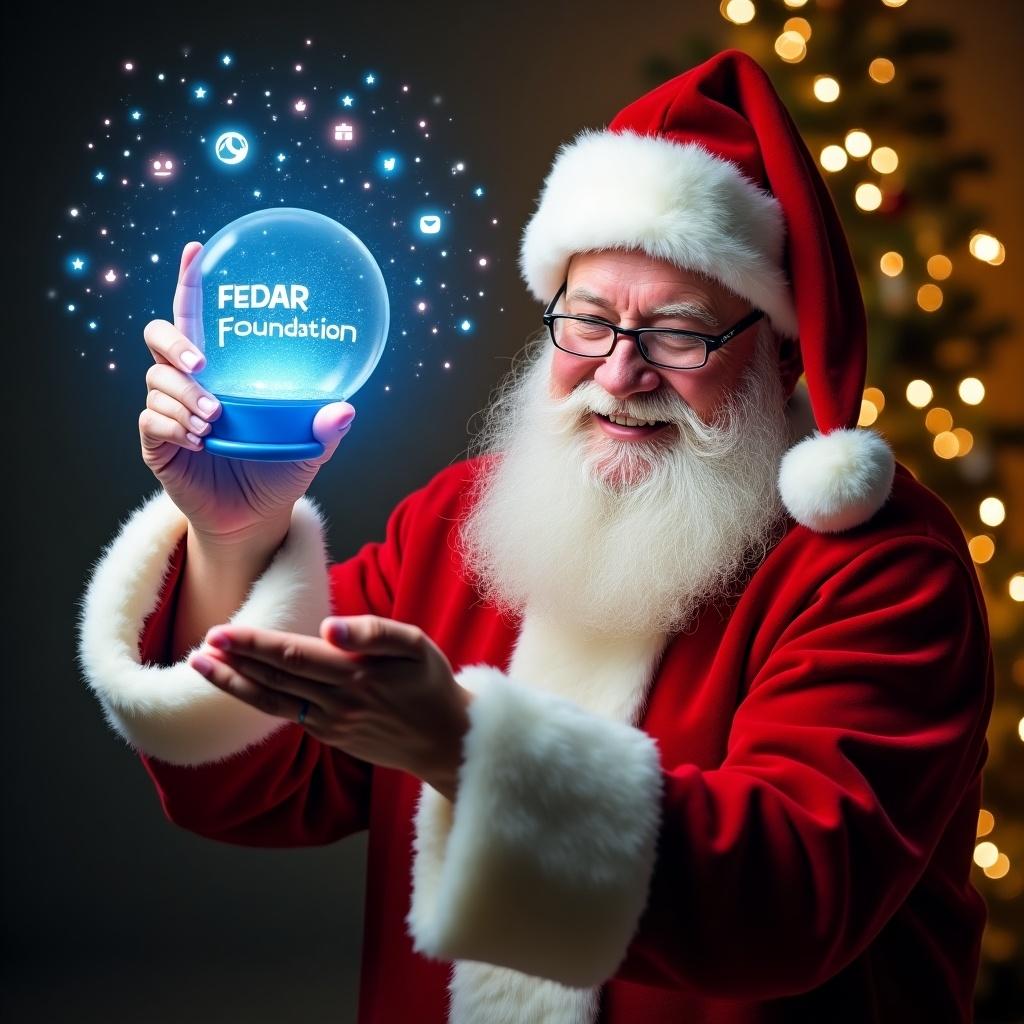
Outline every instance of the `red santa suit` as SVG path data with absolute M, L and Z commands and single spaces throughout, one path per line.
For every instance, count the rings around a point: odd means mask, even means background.
M 969 880 L 994 680 L 982 597 L 961 530 L 944 504 L 899 466 L 891 499 L 869 524 L 829 537 L 793 523 L 731 607 L 705 609 L 692 633 L 599 643 L 531 616 L 509 621 L 480 600 L 458 561 L 451 535 L 479 459 L 448 467 L 396 506 L 384 536 L 339 565 L 326 562 L 321 515 L 308 497 L 295 506 L 291 534 L 232 621 L 312 633 L 325 615 L 375 614 L 419 625 L 445 652 L 460 683 L 476 690 L 455 805 L 407 774 L 370 766 L 230 697 L 166 656 L 185 547 L 186 520 L 161 491 L 131 516 L 95 570 L 82 616 L 85 669 L 114 727 L 138 750 L 170 821 L 211 839 L 252 846 L 287 847 L 327 843 L 370 829 L 359 1024 L 444 1023 L 451 975 L 454 1021 L 679 1022 L 969 1020 L 986 906 Z
M 458 461 L 396 506 L 384 535 L 341 564 L 328 564 L 321 512 L 309 497 L 295 504 L 288 537 L 231 622 L 315 636 L 327 615 L 374 614 L 416 624 L 446 653 L 460 683 L 474 691 L 454 804 L 409 775 L 365 764 L 211 686 L 183 660 L 169 665 L 166 648 L 185 551 L 186 519 L 161 491 L 132 515 L 100 559 L 83 600 L 79 659 L 112 727 L 138 751 L 171 821 L 214 840 L 256 846 L 316 845 L 370 830 L 359 1024 L 625 1024 L 969 1020 L 986 906 L 969 881 L 994 683 L 983 596 L 960 529 L 947 507 L 898 463 L 879 433 L 857 427 L 866 361 L 863 309 L 850 254 L 825 186 L 761 68 L 732 51 L 678 77 L 627 107 L 604 133 L 586 133 L 560 152 L 521 246 L 522 271 L 536 297 L 553 294 L 572 252 L 626 245 L 711 274 L 766 312 L 775 329 L 798 344 L 817 430 L 790 448 L 778 469 L 788 528 L 729 605 L 707 606 L 692 628 L 674 635 L 598 636 L 525 608 L 517 619 L 501 617 L 468 581 L 452 535 L 486 460 Z M 800 365 L 789 363 L 785 394 L 791 396 Z

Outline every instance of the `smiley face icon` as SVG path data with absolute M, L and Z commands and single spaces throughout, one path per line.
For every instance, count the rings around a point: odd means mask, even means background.
M 158 181 L 166 181 L 174 176 L 176 169 L 176 164 L 173 158 L 163 155 L 155 156 L 148 162 L 148 169 L 152 178 Z

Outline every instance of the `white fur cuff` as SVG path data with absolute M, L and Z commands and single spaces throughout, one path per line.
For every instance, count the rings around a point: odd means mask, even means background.
M 661 768 L 656 742 L 639 729 L 589 713 L 570 701 L 519 683 L 492 666 L 482 665 L 462 669 L 457 680 L 477 695 L 469 708 L 471 727 L 465 738 L 455 805 L 424 784 L 417 809 L 412 901 L 407 921 L 417 951 L 438 959 L 483 961 L 578 988 L 599 985 L 612 976 L 624 957 L 646 903 L 661 815 Z
M 217 689 L 187 664 L 187 656 L 171 667 L 141 665 L 138 643 L 145 619 L 155 609 L 174 549 L 187 529 L 187 519 L 162 490 L 157 492 L 132 514 L 98 561 L 81 602 L 79 617 L 79 662 L 88 684 L 100 701 L 108 724 L 133 747 L 168 763 L 186 765 L 222 760 L 261 741 L 286 723 L 258 710 Z M 289 535 L 264 573 L 253 584 L 242 606 L 229 621 L 256 627 L 317 635 L 321 621 L 332 613 L 322 515 L 313 500 L 303 496 L 294 506 Z

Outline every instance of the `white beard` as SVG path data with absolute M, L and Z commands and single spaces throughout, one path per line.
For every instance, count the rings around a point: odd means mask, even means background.
M 584 380 L 565 398 L 552 399 L 547 388 L 554 349 L 545 335 L 526 344 L 522 369 L 513 368 L 484 414 L 485 421 L 470 453 L 499 455 L 490 471 L 479 475 L 457 538 L 466 569 L 483 596 L 506 614 L 522 614 L 527 606 L 547 618 L 607 636 L 646 636 L 687 630 L 704 604 L 730 601 L 785 531 L 785 512 L 776 486 L 779 464 L 791 438 L 772 335 L 762 327 L 750 365 L 712 423 L 706 423 L 669 387 L 618 401 L 592 380 Z M 607 414 L 622 410 L 639 419 L 667 421 L 675 425 L 650 440 L 624 441 L 595 433 L 590 412 Z

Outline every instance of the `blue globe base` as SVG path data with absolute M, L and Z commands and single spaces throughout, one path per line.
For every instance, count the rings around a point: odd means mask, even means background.
M 225 457 L 253 461 L 288 462 L 316 458 L 323 454 L 324 446 L 313 436 L 312 423 L 318 410 L 328 403 L 322 400 L 260 400 L 215 394 L 222 406 L 221 416 L 211 423 L 211 432 L 204 439 L 204 450 Z

